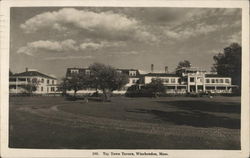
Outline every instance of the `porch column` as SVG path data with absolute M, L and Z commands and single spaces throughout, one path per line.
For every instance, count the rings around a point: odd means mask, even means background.
M 195 77 L 195 91 L 197 94 L 198 90 L 197 81 L 197 77 Z

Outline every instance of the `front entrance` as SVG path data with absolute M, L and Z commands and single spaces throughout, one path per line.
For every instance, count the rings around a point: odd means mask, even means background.
M 195 85 L 190 85 L 190 92 L 196 92 L 196 88 Z

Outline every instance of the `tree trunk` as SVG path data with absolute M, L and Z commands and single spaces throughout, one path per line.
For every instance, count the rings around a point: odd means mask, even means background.
M 107 93 L 106 89 L 103 89 L 103 94 L 104 98 L 103 96 L 103 101 L 108 101 L 109 99 L 109 97 Z
M 106 91 L 107 90 L 103 89 L 103 94 L 102 101 L 106 101 L 107 100 L 107 96 Z
M 76 98 L 76 94 L 77 90 L 74 90 L 74 98 Z

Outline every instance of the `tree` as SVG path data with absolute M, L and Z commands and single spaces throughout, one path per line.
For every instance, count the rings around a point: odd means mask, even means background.
M 108 93 L 113 91 L 121 89 L 124 85 L 128 83 L 128 76 L 124 74 L 120 73 L 117 72 L 116 69 L 110 66 L 99 63 L 95 63 L 91 65 L 90 64 L 91 77 L 93 82 L 92 83 L 94 84 L 92 84 L 95 88 L 100 89 L 103 91 L 104 97 L 104 101 L 107 101 L 108 99 Z
M 150 83 L 145 85 L 145 89 L 147 89 L 147 91 L 151 93 L 153 96 L 157 97 L 157 95 L 161 93 L 165 93 L 166 91 L 166 89 L 163 83 L 162 79 L 155 79 Z
M 73 90 L 74 92 L 74 97 L 76 97 L 76 95 L 77 91 L 78 91 L 85 88 L 89 88 L 90 86 L 90 80 L 89 76 L 85 75 L 76 74 L 72 75 L 73 76 L 67 78 L 63 78 L 63 82 L 60 85 L 60 89 L 64 92 L 62 93 L 66 94 L 66 90 Z
M 179 69 L 184 67 L 188 68 L 191 67 L 191 62 L 187 60 L 183 60 L 185 61 L 180 61 L 178 64 L 176 69 Z
M 33 79 L 29 80 L 27 84 L 22 86 L 22 88 L 24 88 L 28 93 L 30 95 L 37 90 L 38 84 L 39 86 L 39 80 L 38 82 L 37 78 L 31 78 Z
M 233 43 L 229 46 L 224 48 L 224 52 L 223 53 L 219 53 L 213 57 L 215 63 L 213 64 L 212 71 L 216 71 L 219 75 L 227 76 L 232 78 L 232 83 L 237 85 L 240 86 L 241 86 L 241 56 L 242 58 L 241 46 L 237 43 Z

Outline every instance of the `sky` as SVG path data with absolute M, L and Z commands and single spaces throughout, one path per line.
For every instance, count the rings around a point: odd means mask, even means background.
M 149 72 L 152 63 L 154 67 L 155 72 L 164 72 L 165 65 L 169 67 L 169 71 L 174 71 L 180 61 L 189 60 L 194 67 L 200 67 L 210 72 L 213 62 L 213 56 L 223 51 L 224 48 L 234 42 L 241 44 L 241 9 L 233 8 L 181 8 L 159 7 L 136 8 L 130 7 L 118 8 L 120 7 L 75 7 L 71 8 L 59 7 L 32 7 L 26 8 L 22 7 L 16 8 L 11 8 L 10 25 L 10 70 L 15 73 L 23 72 L 26 67 L 35 69 L 46 74 L 52 74 L 60 79 L 66 75 L 66 69 L 70 67 L 87 67 L 91 64 L 98 62 L 110 65 L 116 68 L 138 69 L 144 72 Z

